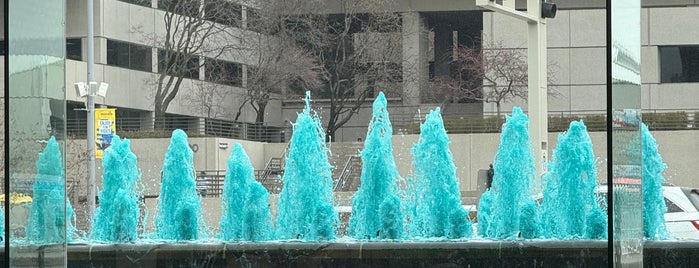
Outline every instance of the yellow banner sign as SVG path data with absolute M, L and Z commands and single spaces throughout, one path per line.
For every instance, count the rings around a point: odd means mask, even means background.
M 112 138 L 114 137 L 116 129 L 115 116 L 116 118 L 116 109 L 108 108 L 96 108 L 95 111 L 95 154 L 96 158 L 101 159 L 103 155 L 104 150 L 110 146 L 112 142 Z

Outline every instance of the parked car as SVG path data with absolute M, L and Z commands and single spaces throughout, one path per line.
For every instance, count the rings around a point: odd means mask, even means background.
M 676 239 L 699 239 L 699 189 L 695 189 L 688 187 L 683 187 L 667 185 L 663 187 L 663 195 L 667 210 L 664 216 L 668 230 Z M 607 197 L 607 185 L 598 187 L 599 193 Z

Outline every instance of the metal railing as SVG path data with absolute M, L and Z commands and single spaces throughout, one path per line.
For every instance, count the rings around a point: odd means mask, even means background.
M 178 117 L 170 116 L 161 121 L 149 122 L 139 117 L 117 117 L 116 122 L 117 133 L 122 137 L 137 138 L 155 138 L 170 137 L 171 131 L 175 129 L 185 130 L 190 136 L 207 136 L 276 143 L 289 142 L 293 130 L 291 124 L 284 122 L 249 123 L 216 119 L 189 117 Z M 689 110 L 659 110 L 643 110 L 642 118 L 651 130 L 670 130 L 699 129 L 699 109 Z M 504 121 L 504 115 L 511 111 L 503 111 L 500 119 L 494 113 L 488 113 L 478 116 L 463 116 L 447 115 L 443 116 L 445 127 L 450 134 L 466 133 L 498 133 Z M 589 131 L 606 131 L 606 111 L 600 110 L 588 110 L 586 111 L 549 111 L 549 131 L 554 132 L 565 131 L 571 121 L 583 119 Z M 425 113 L 417 114 L 391 114 L 391 120 L 395 134 L 420 134 L 420 125 L 424 120 Z M 335 140 L 346 141 L 354 140 L 366 133 L 366 125 L 346 125 L 337 130 Z M 86 136 L 86 118 L 69 118 L 66 125 L 68 135 L 82 137 Z

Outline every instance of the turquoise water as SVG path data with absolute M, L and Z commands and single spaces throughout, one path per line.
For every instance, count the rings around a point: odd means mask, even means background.
M 62 157 L 60 149 L 55 137 L 51 136 L 44 150 L 38 155 L 38 159 L 36 163 L 37 172 L 33 186 L 33 200 L 30 209 L 26 231 L 28 242 L 40 244 L 62 243 L 65 241 L 71 241 L 75 230 L 72 223 L 73 215 L 73 210 L 71 205 L 65 196 L 65 181 Z
M 543 197 L 540 213 L 542 237 L 546 238 L 567 239 L 607 239 L 607 217 L 606 212 L 600 205 L 604 201 L 598 202 L 594 192 L 597 185 L 597 175 L 596 164 L 597 160 L 594 154 L 591 140 L 586 127 L 582 121 L 575 121 L 570 123 L 568 130 L 558 135 L 558 146 L 553 150 L 551 160 L 548 164 L 548 170 L 542 179 Z
M 103 171 L 102 181 L 103 189 L 99 194 L 99 205 L 96 209 L 90 237 L 98 241 L 117 242 L 132 242 L 138 239 L 137 229 L 140 215 L 139 203 L 139 184 L 141 176 L 138 169 L 136 155 L 130 150 L 130 139 L 121 139 L 115 135 L 111 146 L 105 150 L 102 161 Z
M 449 148 L 450 141 L 445 129 L 439 107 L 427 114 L 425 122 L 420 126 L 420 136 L 418 141 L 411 149 L 415 171 L 414 177 L 410 181 L 411 185 L 410 189 L 411 201 L 409 206 L 410 216 L 409 229 L 411 237 L 428 238 L 432 237 L 463 238 L 473 236 L 472 224 L 467 218 L 468 212 L 461 205 L 460 189 L 452 154 Z
M 272 218 L 269 206 L 269 193 L 260 183 L 255 180 L 254 170 L 248 156 L 240 143 L 235 143 L 227 162 L 227 169 L 223 187 L 222 206 L 222 216 L 220 220 L 220 224 L 221 230 L 219 234 L 219 238 L 226 241 L 238 240 L 253 241 L 261 241 L 273 239 Z
M 199 236 L 201 212 L 200 197 L 197 195 L 195 183 L 195 172 L 193 164 L 193 153 L 188 144 L 188 137 L 184 131 L 178 129 L 172 132 L 170 144 L 165 154 L 163 163 L 161 188 L 157 213 L 155 217 L 155 237 L 160 239 L 177 240 L 196 240 Z
M 369 125 L 361 156 L 362 160 L 361 184 L 353 198 L 352 207 L 352 213 L 349 220 L 348 232 L 351 237 L 358 239 L 371 239 L 375 238 L 398 239 L 403 236 L 403 214 L 401 210 L 401 204 L 397 194 L 396 181 L 400 179 L 395 163 L 391 138 L 393 132 L 387 108 L 387 101 L 382 91 L 373 103 L 373 115 Z
M 293 135 L 291 139 L 285 165 L 285 169 L 282 179 L 284 185 L 280 194 L 276 224 L 276 239 L 299 239 L 308 241 L 329 240 L 334 239 L 336 235 L 336 225 L 338 221 L 338 216 L 333 207 L 332 176 L 331 167 L 328 158 L 329 152 L 325 142 L 325 134 L 318 116 L 310 107 L 310 92 L 306 92 L 305 102 L 306 106 L 293 125 Z
M 666 181 L 662 173 L 668 167 L 663 161 L 662 157 L 659 152 L 657 142 L 648 129 L 646 124 L 641 124 L 643 171 L 642 189 L 643 195 L 643 216 L 644 234 L 646 238 L 657 240 L 660 239 L 669 239 L 671 236 L 667 229 L 664 216 L 667 211 L 663 195 L 662 184 Z
M 500 141 L 493 165 L 495 172 L 492 185 L 492 189 L 481 197 L 480 207 L 485 206 L 488 213 L 478 213 L 478 232 L 482 237 L 496 239 L 535 238 L 537 233 L 536 214 L 536 205 L 533 199 L 535 178 L 535 168 L 534 160 L 531 150 L 531 143 L 528 130 L 529 120 L 519 107 L 514 107 L 512 116 L 506 115 L 506 121 L 503 125 Z

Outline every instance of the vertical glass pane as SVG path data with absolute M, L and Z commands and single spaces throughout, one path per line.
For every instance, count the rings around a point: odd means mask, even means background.
M 70 218 L 66 213 L 64 165 L 65 113 L 65 13 L 63 0 L 9 0 L 9 52 L 9 150 L 10 195 L 16 197 L 10 207 L 10 266 L 37 267 L 63 267 L 66 263 L 66 219 Z
M 643 249 L 643 227 L 642 210 L 643 206 L 641 180 L 642 168 L 640 129 L 641 118 L 641 70 L 640 66 L 641 48 L 640 28 L 641 8 L 640 0 L 620 0 L 612 2 L 612 121 L 612 136 L 613 214 L 614 264 L 619 267 L 642 267 Z

